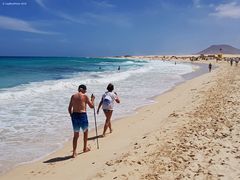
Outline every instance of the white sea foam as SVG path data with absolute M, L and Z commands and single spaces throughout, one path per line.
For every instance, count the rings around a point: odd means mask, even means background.
M 124 80 L 134 74 L 143 73 L 151 70 L 152 67 L 143 67 L 145 68 L 137 69 L 131 69 L 127 71 L 117 72 L 119 71 L 113 71 L 89 73 L 83 73 L 75 74 L 75 76 L 70 79 L 52 80 L 45 81 L 41 82 L 33 82 L 29 84 L 26 84 L 19 86 L 7 89 L 3 89 L 1 93 L 0 94 L 0 99 L 1 105 L 5 101 L 9 103 L 9 101 L 13 100 L 14 101 L 18 99 L 23 99 L 25 100 L 29 98 L 33 98 L 38 96 L 42 94 L 45 94 L 49 92 L 60 91 L 58 90 L 62 91 L 66 89 L 71 89 L 81 82 L 81 83 L 86 84 L 94 84 L 92 83 L 102 84 L 110 82 L 114 82 Z
M 151 61 L 142 67 L 133 66 L 132 69 L 117 71 L 110 71 L 91 73 L 87 72 L 75 75 L 68 79 L 52 80 L 40 82 L 36 82 L 3 90 L 0 93 L 0 148 L 0 172 L 4 172 L 7 169 L 17 164 L 33 160 L 41 157 L 57 149 L 65 141 L 72 136 L 72 131 L 71 122 L 67 110 L 70 97 L 77 89 L 78 85 L 82 83 L 87 85 L 87 92 L 90 96 L 92 92 L 96 97 L 96 105 L 100 100 L 102 95 L 105 91 L 108 83 L 111 82 L 115 84 L 115 90 L 121 98 L 121 104 L 116 106 L 113 118 L 122 117 L 128 114 L 133 113 L 136 108 L 149 103 L 153 102 L 150 98 L 172 88 L 175 84 L 183 81 L 181 74 L 189 73 L 193 69 L 191 65 L 183 64 L 175 65 L 172 63 L 157 61 Z M 94 127 L 93 111 L 88 109 L 90 128 Z M 104 116 L 102 112 L 97 118 L 99 125 L 104 123 Z M 127 61 L 130 64 L 135 62 Z

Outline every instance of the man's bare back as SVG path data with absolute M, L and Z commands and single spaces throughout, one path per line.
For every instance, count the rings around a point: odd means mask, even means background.
M 81 90 L 81 91 L 73 95 L 72 95 L 69 105 L 68 110 L 70 115 L 74 112 L 83 113 L 81 112 L 86 112 L 86 104 L 88 104 L 90 108 L 93 108 L 94 104 L 93 106 L 92 100 L 94 100 L 94 97 L 91 97 L 91 102 L 88 97 L 85 93 L 85 90 Z
M 89 101 L 88 97 L 84 94 L 81 92 L 79 92 L 77 93 L 73 95 L 72 94 L 71 101 L 72 102 L 70 102 L 72 106 L 72 112 L 77 112 L 81 113 L 82 112 L 86 112 L 86 105 Z

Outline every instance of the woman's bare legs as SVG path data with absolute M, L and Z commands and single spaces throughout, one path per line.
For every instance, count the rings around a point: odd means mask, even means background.
M 109 111 L 104 111 L 104 113 L 106 117 L 105 125 L 104 126 L 103 135 L 102 135 L 104 138 L 107 129 L 109 126 L 110 132 L 111 134 L 112 130 L 111 123 L 112 112 L 114 111 L 111 110 L 107 110 Z

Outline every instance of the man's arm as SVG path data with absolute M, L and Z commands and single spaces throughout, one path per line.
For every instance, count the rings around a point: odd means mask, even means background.
M 72 96 L 69 103 L 68 110 L 69 114 L 71 115 L 72 114 L 73 100 L 73 96 Z
M 94 102 L 95 96 L 92 95 L 91 98 L 91 102 L 88 97 L 87 95 L 86 97 L 88 106 L 91 108 L 94 108 Z

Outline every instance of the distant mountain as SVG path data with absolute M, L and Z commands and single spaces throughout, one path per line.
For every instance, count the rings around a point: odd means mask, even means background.
M 217 54 L 221 53 L 226 54 L 240 54 L 240 49 L 235 48 L 229 45 L 213 45 L 209 47 L 208 48 L 201 51 L 195 54 Z

